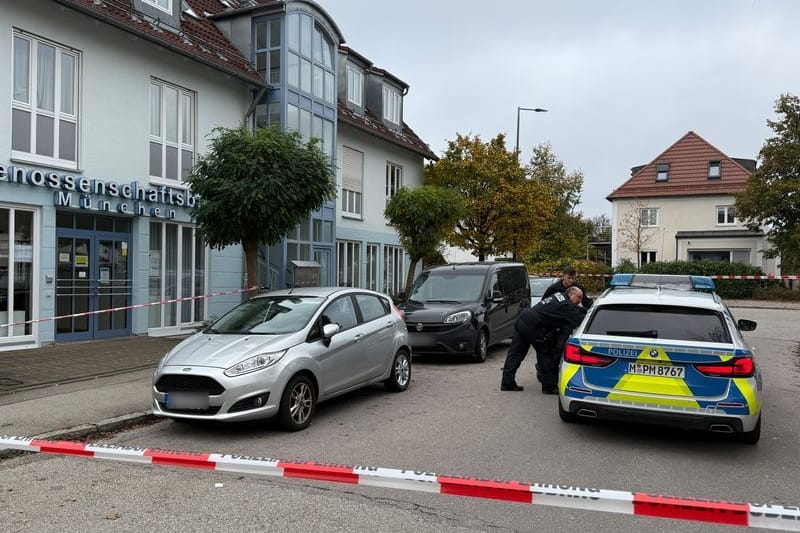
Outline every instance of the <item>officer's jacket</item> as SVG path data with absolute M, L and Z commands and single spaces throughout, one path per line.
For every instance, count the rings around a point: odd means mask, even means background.
M 546 289 L 542 297 L 544 299 L 558 293 L 563 293 L 568 289 L 564 285 L 562 280 L 560 278 L 559 280 Z M 591 307 L 593 303 L 593 299 L 587 296 L 586 288 L 576 283 L 571 285 L 581 289 L 583 294 L 581 305 L 586 309 Z
M 563 327 L 567 327 L 573 329 L 578 326 L 583 319 L 586 313 L 586 309 L 574 304 L 562 293 L 556 293 L 551 296 L 540 301 L 528 312 L 524 312 L 519 318 L 525 321 L 526 325 L 540 332 L 549 332 L 557 330 Z

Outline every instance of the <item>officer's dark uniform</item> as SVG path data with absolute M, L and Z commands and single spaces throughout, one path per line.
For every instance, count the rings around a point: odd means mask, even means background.
M 559 280 L 546 289 L 542 297 L 544 299 L 557 293 L 564 293 L 568 287 L 566 287 L 561 279 Z M 583 295 L 581 305 L 586 309 L 590 308 L 593 303 L 593 299 L 587 296 L 587 293 L 585 288 L 579 284 L 575 283 L 572 286 L 582 289 Z
M 587 310 L 574 304 L 562 293 L 556 293 L 550 297 L 544 299 L 531 308 L 525 309 L 520 315 L 515 324 L 513 339 L 504 364 L 501 385 L 503 390 L 521 390 L 517 385 L 515 379 L 516 372 L 527 354 L 529 348 L 532 344 L 537 353 L 537 374 L 542 384 L 542 391 L 552 392 L 555 388 L 558 374 L 558 354 L 554 354 L 555 348 L 556 334 L 562 327 L 571 330 L 580 324 Z

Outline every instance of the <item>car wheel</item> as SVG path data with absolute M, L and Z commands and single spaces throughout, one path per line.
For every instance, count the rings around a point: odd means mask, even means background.
M 480 329 L 476 342 L 472 356 L 473 362 L 481 363 L 485 361 L 487 357 L 488 347 L 488 336 L 485 329 Z
M 760 414 L 756 424 L 752 431 L 739 433 L 736 437 L 738 441 L 747 444 L 753 445 L 757 443 L 760 439 L 761 427 L 761 416 Z
M 558 412 L 560 419 L 564 422 L 569 423 L 573 423 L 577 421 L 577 416 L 569 411 L 564 410 L 559 399 L 557 403 L 558 403 Z
M 299 431 L 305 429 L 310 423 L 315 410 L 316 398 L 316 394 L 313 383 L 307 376 L 302 375 L 298 375 L 290 380 L 283 393 L 279 409 L 279 414 L 281 425 L 286 429 L 290 431 Z
M 411 360 L 410 356 L 406 350 L 402 349 L 395 354 L 392 366 L 390 377 L 383 382 L 387 389 L 394 392 L 400 392 L 404 391 L 409 387 L 411 374 Z

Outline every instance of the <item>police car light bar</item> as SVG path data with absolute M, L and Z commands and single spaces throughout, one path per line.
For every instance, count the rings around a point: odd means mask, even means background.
M 716 290 L 716 284 L 711 276 L 687 275 L 638 274 L 637 274 L 615 274 L 612 278 L 609 286 L 613 288 L 622 287 L 667 288 L 704 291 L 712 291 Z

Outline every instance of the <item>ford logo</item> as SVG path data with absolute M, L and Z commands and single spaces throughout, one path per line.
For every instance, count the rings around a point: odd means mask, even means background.
M 658 351 L 655 349 L 651 349 L 649 353 L 650 356 L 654 358 L 658 357 Z
M 422 323 L 417 323 L 415 327 L 416 331 L 420 332 L 422 331 L 424 326 L 423 325 Z

